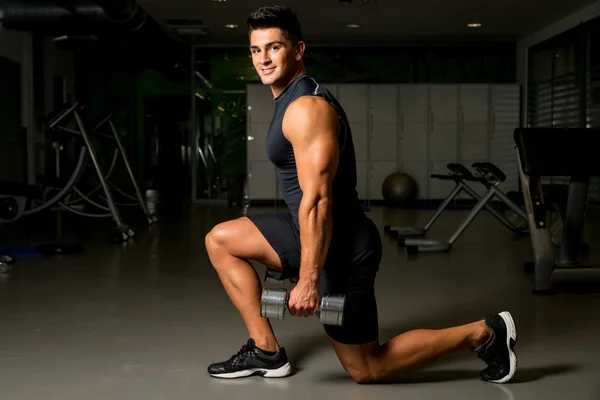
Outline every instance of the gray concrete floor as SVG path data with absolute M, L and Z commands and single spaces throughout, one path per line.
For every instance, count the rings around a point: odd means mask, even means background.
M 393 384 L 360 386 L 354 383 L 342 369 L 317 319 L 291 319 L 273 322 L 278 338 L 288 351 L 296 372 L 291 378 L 270 381 L 259 377 L 234 381 L 214 380 L 205 373 L 209 363 L 230 357 L 247 340 L 247 332 L 209 264 L 203 244 L 204 236 L 215 223 L 238 216 L 238 212 L 221 207 L 195 206 L 166 217 L 152 229 L 138 228 L 135 243 L 122 246 L 106 242 L 110 223 L 78 219 L 75 227 L 65 228 L 65 235 L 83 241 L 87 251 L 78 255 L 19 260 L 12 275 L 0 279 L 0 400 L 59 399 L 223 399 L 288 397 L 292 399 L 326 398 L 331 399 L 600 399 L 600 327 L 598 294 L 539 297 L 531 294 L 531 276 L 523 272 L 522 263 L 533 258 L 529 238 L 513 236 L 487 214 L 481 214 L 448 254 L 424 254 L 411 259 L 384 237 L 384 256 L 376 288 L 380 309 L 381 341 L 414 328 L 440 328 L 476 320 L 488 313 L 510 310 L 517 321 L 519 368 L 513 383 L 505 385 L 484 384 L 477 376 L 483 365 L 469 350 L 454 354 L 418 371 L 399 375 Z M 385 223 L 422 224 L 431 212 L 405 212 L 374 208 L 369 214 L 381 228 Z M 466 212 L 457 211 L 444 213 L 428 236 L 444 238 L 454 229 Z M 595 221 L 588 230 L 587 239 L 594 248 L 599 224 Z M 42 229 L 25 232 L 32 243 Z M 7 236 L 16 243 L 20 236 L 16 234 Z M 590 259 L 599 253 L 593 248 Z M 251 213 L 267 211 L 253 208 Z

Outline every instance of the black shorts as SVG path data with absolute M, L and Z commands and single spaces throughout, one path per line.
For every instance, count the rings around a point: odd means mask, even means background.
M 346 295 L 343 326 L 324 325 L 325 332 L 335 341 L 345 344 L 363 344 L 378 340 L 378 314 L 374 288 L 374 283 L 382 255 L 382 242 L 375 224 L 366 216 L 362 218 L 354 218 L 343 227 L 334 226 L 332 238 L 327 260 L 320 279 L 319 286 L 320 293 L 342 294 Z M 258 228 L 279 256 L 284 270 L 284 275 L 290 277 L 298 277 L 301 257 L 299 232 L 290 213 L 268 213 L 247 216 Z

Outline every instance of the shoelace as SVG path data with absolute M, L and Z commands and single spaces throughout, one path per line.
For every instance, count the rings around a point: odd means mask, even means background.
M 242 347 L 232 358 L 233 361 L 236 361 L 241 360 L 247 355 L 253 352 L 254 348 L 253 346 L 246 344 L 242 346 Z

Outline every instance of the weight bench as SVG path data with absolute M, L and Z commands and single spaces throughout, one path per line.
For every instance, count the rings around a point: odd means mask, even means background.
M 490 205 L 491 198 L 498 197 L 507 206 L 524 220 L 528 220 L 526 212 L 509 199 L 498 187 L 503 182 L 506 180 L 506 176 L 501 170 L 491 163 L 483 162 L 479 163 L 474 163 L 473 167 L 479 174 L 477 181 L 481 182 L 488 188 L 485 194 L 482 196 L 475 194 L 479 200 L 459 226 L 447 241 L 416 238 L 398 238 L 398 246 L 406 246 L 406 250 L 408 254 L 416 254 L 420 252 L 444 252 L 449 251 L 455 242 L 479 213 L 484 208 L 488 209 L 492 215 L 510 230 L 517 233 L 527 233 L 512 224 L 506 218 Z
M 399 238 L 399 245 L 404 245 L 402 238 L 424 236 L 456 196 L 457 196 L 463 191 L 475 200 L 480 202 L 481 196 L 469 186 L 468 182 L 479 182 L 487 185 L 487 181 L 484 178 L 473 175 L 464 165 L 457 163 L 450 163 L 447 166 L 451 173 L 447 175 L 432 174 L 431 177 L 437 179 L 454 181 L 455 186 L 445 199 L 439 206 L 434 214 L 428 221 L 423 228 L 396 226 L 392 226 L 388 225 L 384 226 L 384 233 L 393 238 Z M 505 226 L 512 231 L 519 231 L 506 218 L 489 204 L 485 204 L 485 208 Z
M 545 128 L 520 128 L 515 130 L 514 137 L 517 147 L 520 177 L 522 182 L 523 194 L 528 214 L 529 229 L 534 255 L 534 294 L 556 293 L 563 291 L 600 291 L 600 269 L 581 265 L 579 259 L 580 242 L 583 229 L 589 181 L 590 177 L 600 175 L 600 163 L 597 158 L 600 147 L 600 129 L 573 128 L 569 129 Z M 547 221 L 547 207 L 541 182 L 541 177 L 560 177 L 570 177 L 567 200 L 564 212 L 564 222 L 561 245 L 556 255 Z
M 480 182 L 489 190 L 493 191 L 493 196 L 499 199 L 506 208 L 512 211 L 521 218 L 522 222 L 526 223 L 527 219 L 527 215 L 523 207 L 514 201 L 497 186 L 506 180 L 506 175 L 495 164 L 488 162 L 475 162 L 472 166 L 477 172 L 480 178 Z M 486 204 L 486 209 L 492 213 L 503 225 L 513 233 L 522 234 L 527 234 L 527 228 L 513 225 L 511 222 L 494 208 Z

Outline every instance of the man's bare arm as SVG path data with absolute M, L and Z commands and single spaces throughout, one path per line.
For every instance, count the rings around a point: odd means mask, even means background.
M 301 97 L 289 106 L 283 122 L 283 133 L 293 146 L 299 182 L 303 195 L 299 209 L 299 216 L 301 252 L 300 282 L 317 283 L 324 266 L 331 238 L 332 228 L 332 183 L 337 169 L 339 157 L 338 141 L 339 121 L 334 109 L 321 97 Z

